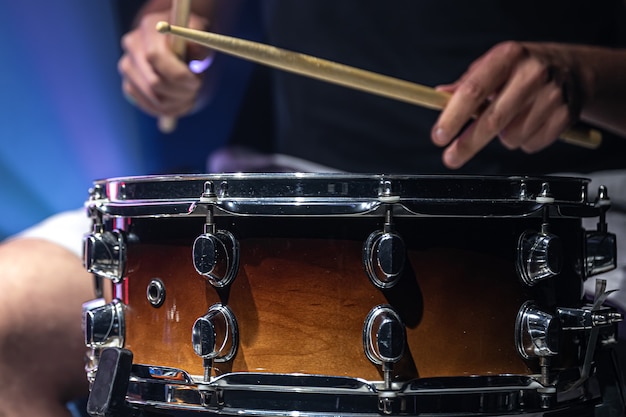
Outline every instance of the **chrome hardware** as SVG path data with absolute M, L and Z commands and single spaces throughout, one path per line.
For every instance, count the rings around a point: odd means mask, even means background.
M 544 204 L 542 213 L 543 219 L 540 232 L 530 231 L 526 231 L 519 236 L 517 250 L 516 271 L 520 279 L 528 286 L 533 286 L 539 282 L 557 275 L 561 272 L 564 257 L 562 243 L 559 237 L 549 232 L 549 214 L 548 205 L 554 203 L 555 199 L 550 192 L 550 185 L 545 181 L 542 185 L 540 194 L 535 198 L 538 203 Z
M 541 184 L 541 190 L 539 194 L 536 198 L 536 202 L 543 204 L 550 204 L 554 203 L 555 199 L 553 196 L 550 191 L 550 187 L 549 183 L 545 182 Z
M 88 192 L 89 194 L 89 200 L 92 201 L 104 199 L 106 196 L 106 188 L 104 184 L 99 184 L 95 183 L 93 187 L 90 188 Z
M 518 197 L 520 201 L 528 200 L 529 199 L 528 188 L 526 183 L 522 180 L 519 185 L 520 185 L 519 190 L 519 195 Z
M 589 306 L 590 311 L 589 316 L 592 325 L 588 335 L 588 339 L 583 363 L 580 369 L 580 377 L 578 381 L 572 385 L 571 389 L 575 389 L 582 385 L 591 375 L 592 365 L 593 360 L 597 346 L 600 333 L 600 328 L 621 321 L 622 317 L 614 314 L 612 309 L 608 310 L 601 308 L 608 297 L 613 291 L 606 291 L 606 280 L 602 279 L 597 279 L 595 289 L 594 300 L 593 305 Z M 582 314 L 584 319 L 587 314 Z M 596 320 L 596 325 L 592 324 Z
M 367 275 L 374 285 L 381 289 L 390 288 L 397 284 L 402 275 L 406 261 L 406 247 L 404 241 L 400 235 L 393 230 L 391 210 L 392 212 L 392 205 L 387 205 L 385 215 L 385 222 L 382 231 L 376 231 L 370 234 L 363 246 L 363 261 Z
M 400 360 L 404 353 L 405 332 L 403 323 L 395 311 L 390 308 L 380 306 L 372 310 L 366 320 L 364 334 L 364 342 L 365 352 L 369 360 L 378 365 L 392 364 Z
M 217 362 L 226 362 L 230 360 L 235 356 L 238 345 L 238 328 L 236 319 L 231 309 L 227 306 L 218 303 L 211 306 L 206 314 L 196 320 L 193 326 L 192 337 L 192 343 L 195 353 L 204 359 L 213 359 Z
M 92 348 L 115 347 L 123 347 L 125 336 L 125 323 L 123 306 L 120 300 L 115 299 L 110 303 L 92 308 L 87 308 L 84 312 L 84 322 L 85 340 L 86 346 Z
M 617 256 L 616 235 L 608 232 L 608 227 L 606 221 L 606 211 L 610 208 L 611 202 L 609 197 L 607 188 L 604 186 L 599 186 L 598 195 L 595 202 L 595 206 L 600 209 L 600 213 L 596 231 L 586 232 L 585 241 L 584 271 L 584 277 L 586 278 L 612 270 L 617 267 Z
M 216 287 L 224 287 L 233 281 L 237 274 L 239 265 L 239 243 L 229 231 L 220 230 L 213 233 L 206 232 L 196 238 L 193 245 L 193 263 L 196 270 L 199 274 L 205 276 L 212 285 Z
M 146 292 L 147 299 L 152 306 L 157 308 L 161 306 L 165 299 L 166 293 L 164 284 L 161 280 L 157 278 L 153 278 L 150 282 L 147 287 Z
M 525 231 L 518 240 L 516 269 L 518 275 L 523 282 L 528 286 L 532 286 L 541 281 L 557 275 L 561 272 L 563 260 L 563 250 L 561 241 L 559 237 L 548 232 L 546 223 L 544 225 L 541 232 Z
M 119 230 L 111 231 L 96 231 L 85 236 L 83 240 L 83 259 L 84 265 L 88 272 L 94 273 L 97 276 L 113 280 L 115 282 L 121 281 L 124 276 L 126 261 L 126 240 L 123 232 Z
M 205 374 L 205 381 L 210 380 L 210 373 L 212 366 L 212 361 L 219 362 L 227 362 L 235 357 L 238 347 L 239 335 L 237 322 L 234 314 L 230 308 L 220 303 L 211 306 L 206 314 L 195 321 L 192 331 L 192 345 L 196 354 L 204 360 Z
M 90 385 L 94 382 L 98 368 L 99 360 L 101 349 L 99 349 L 87 346 L 88 348 L 85 354 L 85 370 L 88 381 Z M 82 319 L 81 328 L 85 336 L 87 333 L 86 312 L 106 305 L 106 300 L 101 296 L 83 303 L 82 308 Z
M 204 233 L 196 238 L 193 245 L 192 255 L 194 268 L 200 275 L 205 276 L 212 285 L 219 288 L 227 286 L 237 275 L 239 264 L 239 243 L 230 232 L 223 230 L 217 230 L 214 221 L 213 205 L 217 199 L 212 181 L 207 181 L 204 186 L 204 190 L 199 203 L 207 205 L 206 221 L 204 227 Z
M 238 416 L 284 417 L 285 415 L 315 417 L 340 416 L 380 416 L 377 406 L 381 393 L 379 383 L 349 377 L 306 375 L 302 374 L 230 373 L 215 378 L 208 383 L 203 383 L 182 370 L 135 364 L 132 368 L 126 402 L 134 410 L 151 410 L 155 408 L 165 412 L 179 413 L 190 412 Z M 412 415 L 445 416 L 454 415 L 481 416 L 512 415 L 530 417 L 537 417 L 561 414 L 566 416 L 568 409 L 589 411 L 592 416 L 594 408 L 601 399 L 601 394 L 592 385 L 581 387 L 575 396 L 560 398 L 553 402 L 544 401 L 545 395 L 555 391 L 552 387 L 543 387 L 534 377 L 514 375 L 489 375 L 436 378 L 422 378 L 394 385 L 395 405 L 393 415 Z M 160 375 L 175 375 L 175 378 L 164 378 Z M 459 403 L 459 399 L 463 399 L 463 407 Z
M 550 363 L 549 358 L 558 354 L 558 344 L 560 332 L 560 321 L 550 314 L 539 309 L 532 301 L 527 301 L 519 310 L 516 321 L 515 336 L 515 341 L 518 352 L 524 359 L 538 358 L 541 371 L 540 383 L 546 387 L 550 385 L 550 378 L 549 371 Z M 543 393 L 544 406 L 547 407 L 551 402 L 555 393 L 550 386 L 550 390 Z
M 204 185 L 204 189 L 199 201 L 202 204 L 213 204 L 217 202 L 217 196 L 215 192 L 215 187 L 213 181 L 205 181 Z
M 443 216 L 524 218 L 536 216 L 538 203 L 535 198 L 546 179 L 542 177 L 513 176 L 499 177 L 395 175 L 371 175 L 335 173 L 231 173 L 227 174 L 128 177 L 97 181 L 94 186 L 100 190 L 88 201 L 88 206 L 100 211 L 108 217 L 180 217 L 181 213 L 188 213 L 192 216 L 203 216 L 208 204 L 199 200 L 199 191 L 207 180 L 215 184 L 216 199 L 211 204 L 217 208 L 216 215 L 225 215 L 334 216 L 352 215 L 379 217 L 387 204 L 394 203 L 394 216 Z M 591 213 L 588 201 L 581 198 L 581 190 L 587 187 L 588 180 L 581 178 L 552 177 L 550 181 L 550 193 L 555 201 L 551 215 L 558 217 L 570 217 L 571 209 L 578 213 Z M 392 189 L 388 193 L 385 183 L 391 183 Z M 565 212 L 559 210 L 561 206 L 569 208 Z M 176 196 L 171 195 L 174 188 Z
M 558 320 L 550 314 L 539 309 L 532 301 L 528 301 L 519 310 L 516 322 L 516 344 L 519 354 L 526 359 L 540 357 L 555 356 L 558 352 L 558 341 L 560 329 L 560 324 Z
M 617 256 L 616 235 L 612 233 L 598 231 L 586 232 L 585 245 L 585 277 L 589 277 L 613 270 L 617 267 Z
M 87 315 L 85 314 L 89 311 L 102 307 L 106 305 L 106 301 L 103 297 L 99 297 L 88 301 L 82 304 L 82 319 L 81 326 L 82 330 L 86 335 L 86 328 L 87 324 L 86 321 Z
M 378 197 L 380 201 L 388 204 L 392 203 L 396 203 L 400 201 L 400 197 L 397 195 L 393 195 L 391 181 L 383 179 L 381 179 L 379 189 Z
M 602 308 L 594 311 L 590 306 L 583 308 L 557 308 L 557 314 L 560 320 L 562 330 L 570 330 L 575 331 L 590 330 L 597 327 L 603 327 L 613 325 L 623 321 L 623 315 L 614 309 L 607 307 Z
M 363 251 L 363 260 L 368 277 L 378 288 L 389 288 L 394 286 L 398 281 L 403 271 L 406 257 L 406 250 L 404 242 L 400 235 L 394 232 L 388 232 L 379 231 L 371 233 L 365 243 Z
M 108 348 L 120 348 L 124 346 L 124 342 L 126 329 L 125 328 L 124 311 L 122 303 L 118 299 L 114 299 L 110 304 L 104 304 L 104 298 L 99 298 L 83 304 L 83 330 L 85 334 L 85 345 L 89 348 L 86 355 L 85 370 L 90 385 L 94 384 L 99 373 L 102 351 Z
M 404 325 L 399 315 L 391 306 L 385 305 L 380 305 L 373 308 L 369 313 L 364 323 L 363 340 L 365 354 L 372 363 L 379 365 L 398 362 L 403 357 L 406 337 Z
M 368 359 L 373 363 L 377 365 L 382 365 L 384 381 L 384 386 L 378 391 L 378 398 L 379 410 L 384 414 L 391 414 L 395 400 L 397 396 L 397 392 L 392 389 L 392 378 L 393 364 L 397 362 L 403 357 L 406 340 L 406 333 L 404 324 L 399 315 L 391 306 L 385 305 L 380 305 L 373 308 L 369 313 L 365 320 L 363 332 L 363 344 L 365 353 Z
M 595 202 L 595 206 L 599 208 L 603 208 L 608 209 L 611 205 L 611 201 L 609 196 L 607 187 L 603 185 L 601 185 L 598 190 L 598 194 Z

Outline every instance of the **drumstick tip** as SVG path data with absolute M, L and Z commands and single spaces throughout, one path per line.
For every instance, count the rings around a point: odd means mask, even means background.
M 161 21 L 156 24 L 156 30 L 161 33 L 171 32 L 171 26 L 168 22 L 162 21 Z

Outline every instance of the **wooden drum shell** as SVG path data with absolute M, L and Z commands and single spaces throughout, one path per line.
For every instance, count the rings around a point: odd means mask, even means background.
M 198 217 L 127 219 L 128 250 L 127 277 L 116 288 L 116 296 L 124 302 L 126 337 L 125 347 L 133 352 L 135 363 L 183 369 L 193 375 L 203 375 L 203 361 L 194 352 L 191 341 L 193 322 L 216 303 L 225 303 L 234 312 L 239 328 L 239 345 L 236 357 L 230 362 L 214 364 L 214 375 L 236 372 L 297 373 L 354 377 L 372 381 L 382 380 L 381 368 L 369 361 L 363 351 L 363 325 L 368 312 L 377 305 L 388 304 L 398 311 L 406 326 L 407 340 L 404 358 L 394 367 L 394 379 L 405 380 L 422 377 L 510 374 L 528 374 L 537 372 L 537 363 L 520 358 L 515 345 L 515 320 L 520 307 L 529 299 L 549 308 L 555 305 L 579 305 L 581 297 L 580 281 L 572 267 L 580 253 L 580 219 L 554 218 L 551 229 L 563 239 L 566 259 L 564 271 L 557 278 L 530 288 L 522 283 L 515 273 L 516 242 L 525 230 L 540 228 L 541 218 L 459 218 L 407 217 L 395 219 L 395 228 L 405 241 L 408 253 L 407 264 L 401 281 L 391 289 L 378 289 L 367 277 L 362 259 L 363 245 L 370 233 L 382 229 L 383 219 L 374 217 L 282 217 L 225 215 L 216 217 L 217 229 L 230 231 L 240 244 L 240 268 L 231 286 L 218 290 L 195 271 L 192 261 L 192 243 L 203 230 L 204 218 Z M 165 286 L 165 301 L 156 308 L 148 302 L 146 293 L 150 280 L 159 278 Z M 556 366 L 575 360 L 566 350 L 556 361 Z

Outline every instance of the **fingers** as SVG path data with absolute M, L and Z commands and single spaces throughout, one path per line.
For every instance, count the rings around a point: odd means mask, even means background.
M 157 95 L 151 90 L 153 89 L 149 86 L 158 82 L 158 77 L 148 62 L 137 32 L 132 32 L 122 37 L 122 46 L 125 53 L 118 63 L 118 69 L 123 78 L 124 83 L 132 85 L 134 90 L 141 95 L 143 99 L 149 101 L 156 107 L 159 101 Z M 135 92 L 128 88 L 124 91 L 138 101 L 140 98 L 133 95 Z
M 138 27 L 124 36 L 122 40 L 122 46 L 124 53 L 118 64 L 118 69 L 122 77 L 122 88 L 125 95 L 141 109 L 154 116 L 179 116 L 188 112 L 193 108 L 196 96 L 201 87 L 201 78 L 189 70 L 188 66 L 177 57 L 171 50 L 168 37 L 155 31 L 156 22 L 168 17 L 168 12 L 160 12 L 145 16 Z M 202 25 L 202 19 L 195 18 L 194 26 Z
M 561 85 L 554 82 L 550 68 L 546 61 L 531 55 L 522 44 L 509 42 L 495 47 L 474 64 L 458 82 L 441 87 L 453 93 L 449 102 L 433 128 L 432 139 L 435 144 L 447 147 L 443 154 L 443 163 L 451 169 L 460 168 L 496 137 L 500 137 L 502 144 L 509 149 L 521 149 L 526 152 L 535 152 L 551 144 L 565 128 L 570 120 L 568 108 L 564 102 Z M 469 126 L 462 130 L 470 122 Z
M 476 115 L 489 97 L 493 95 L 495 91 L 499 90 L 508 78 L 514 64 L 519 58 L 514 56 L 523 52 L 518 48 L 514 49 L 514 44 L 507 44 L 493 49 L 471 66 L 467 73 L 459 80 L 454 93 L 445 107 L 433 129 L 432 135 L 434 143 L 440 146 L 448 145 L 454 137 L 456 137 L 466 123 Z
M 549 84 L 538 93 L 533 101 L 525 110 L 521 112 L 500 132 L 499 137 L 502 144 L 509 149 L 521 149 L 527 153 L 534 153 L 539 151 L 554 142 L 558 136 L 569 124 L 569 117 L 567 109 L 563 102 L 561 91 Z

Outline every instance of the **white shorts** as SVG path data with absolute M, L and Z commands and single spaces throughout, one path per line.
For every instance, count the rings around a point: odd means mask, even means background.
M 91 231 L 91 219 L 87 216 L 85 208 L 82 208 L 74 210 L 58 213 L 31 227 L 9 238 L 9 239 L 20 238 L 37 238 L 46 240 L 59 245 L 75 253 L 77 256 L 82 257 L 82 241 L 85 234 Z

